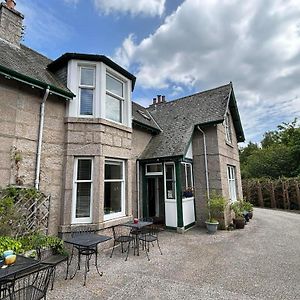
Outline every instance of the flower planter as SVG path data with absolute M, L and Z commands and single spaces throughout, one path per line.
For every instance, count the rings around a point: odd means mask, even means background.
M 237 230 L 238 229 L 244 229 L 245 225 L 245 221 L 243 217 L 243 220 L 242 218 L 240 219 L 233 219 L 233 222 Z
M 253 212 L 251 211 L 247 214 L 249 215 L 249 219 L 252 219 L 253 217 Z
M 217 230 L 219 223 L 220 222 L 209 222 L 207 221 L 205 222 L 206 224 L 208 234 L 214 234 Z

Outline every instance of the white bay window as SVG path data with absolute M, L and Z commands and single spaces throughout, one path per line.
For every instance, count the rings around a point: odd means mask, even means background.
M 92 158 L 76 158 L 74 167 L 73 188 L 73 200 L 72 219 L 72 223 L 92 223 L 92 186 L 93 182 L 92 178 L 93 174 L 93 162 Z
M 114 160 L 110 159 L 105 161 L 104 194 L 104 220 L 107 220 L 119 217 L 125 216 L 125 165 L 124 161 L 120 160 Z

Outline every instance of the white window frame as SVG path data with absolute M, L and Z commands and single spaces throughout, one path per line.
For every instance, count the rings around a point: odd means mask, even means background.
M 225 138 L 227 143 L 231 144 L 232 142 L 232 132 L 230 119 L 230 115 L 227 111 L 224 122 L 225 134 Z
M 183 166 L 184 164 L 185 172 L 185 188 L 192 188 L 194 187 L 193 176 L 193 167 L 192 163 L 186 162 L 182 162 Z M 188 179 L 187 172 L 188 174 L 187 169 L 187 165 L 191 166 L 190 167 L 191 173 L 191 187 L 188 186 Z
M 79 98 L 78 105 L 78 113 L 79 117 L 89 118 L 93 118 L 95 115 L 95 110 L 96 86 L 96 65 L 84 64 L 79 64 L 78 67 L 78 100 Z M 82 89 L 93 90 L 93 111 L 91 115 L 89 115 L 81 114 L 80 108 L 81 104 L 81 91 Z M 84 69 L 93 69 L 94 71 L 93 85 L 85 85 L 81 84 L 81 70 Z
M 228 184 L 229 198 L 231 203 L 237 201 L 237 196 L 236 179 L 236 170 L 235 166 L 229 165 L 227 165 L 227 170 Z
M 108 182 L 121 182 L 121 212 L 106 214 L 104 212 L 104 221 L 112 220 L 113 219 L 122 217 L 126 216 L 125 210 L 126 206 L 125 187 L 126 180 L 125 165 L 125 161 L 123 160 L 108 158 L 106 158 L 104 162 L 104 187 L 103 194 L 105 198 L 105 183 Z M 121 179 L 105 179 L 105 165 L 107 162 L 111 162 L 113 163 L 115 162 L 122 163 L 122 170 L 123 178 Z M 103 204 L 103 212 L 104 210 L 104 202 Z
M 177 196 L 176 181 L 176 174 L 175 163 L 173 162 L 166 162 L 164 165 L 164 183 L 165 195 L 165 199 L 168 200 L 176 200 Z M 173 165 L 173 173 L 174 189 L 174 198 L 168 198 L 167 191 L 167 180 L 166 175 L 167 175 L 166 171 L 166 167 L 169 165 Z
M 120 101 L 121 109 L 120 113 L 121 115 L 121 122 L 109 119 L 110 118 L 106 117 L 106 113 L 107 109 L 105 104 L 105 110 L 104 114 L 106 119 L 112 122 L 119 124 L 124 124 L 125 119 L 126 119 L 124 115 L 125 95 L 126 95 L 126 82 L 125 82 L 117 76 L 112 73 L 111 71 L 107 70 L 106 69 L 105 79 L 107 75 L 111 77 L 122 84 L 122 91 L 123 97 L 119 96 L 120 95 L 115 94 L 107 89 L 107 84 L 105 81 L 105 97 L 108 95 Z M 105 103 L 106 103 L 107 100 L 105 98 Z
M 163 174 L 163 167 L 162 163 L 152 163 L 150 164 L 146 164 L 146 170 L 145 175 L 150 176 L 164 175 Z M 148 172 L 148 168 L 147 167 L 152 165 L 160 165 L 161 167 L 161 172 Z
M 93 159 L 92 157 L 76 157 L 74 161 L 73 185 L 72 196 L 72 224 L 88 223 L 92 223 L 92 217 L 93 197 L 93 170 L 94 166 Z M 91 195 L 90 200 L 90 216 L 88 217 L 77 218 L 76 216 L 77 196 L 77 184 L 80 183 L 86 183 L 88 182 L 92 183 L 91 184 L 91 188 L 90 195 Z M 89 180 L 79 180 L 77 179 L 78 171 L 78 161 L 81 160 L 90 160 L 91 162 L 91 179 Z

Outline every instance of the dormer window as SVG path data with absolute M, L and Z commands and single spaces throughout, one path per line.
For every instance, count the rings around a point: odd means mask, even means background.
M 79 70 L 80 70 L 80 74 L 79 91 L 80 115 L 85 116 L 91 116 L 94 114 L 95 82 L 95 67 L 80 67 Z
M 232 135 L 231 128 L 230 117 L 229 113 L 226 113 L 224 124 L 225 130 L 225 136 L 226 142 L 231 144 L 232 142 Z
M 124 83 L 116 78 L 110 74 L 106 74 L 106 112 L 105 114 L 107 119 L 120 123 L 122 123 L 123 110 L 124 94 Z

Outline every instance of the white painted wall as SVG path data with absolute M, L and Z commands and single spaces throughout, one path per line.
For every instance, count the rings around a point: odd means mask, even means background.
M 194 201 L 194 197 L 190 197 L 192 198 L 183 198 L 182 202 L 183 214 L 183 225 L 185 226 L 190 225 L 190 224 L 195 222 L 195 218 Z
M 193 159 L 192 143 L 192 142 L 193 141 L 191 141 L 188 148 L 187 152 L 185 156 L 185 158 L 192 159 Z

